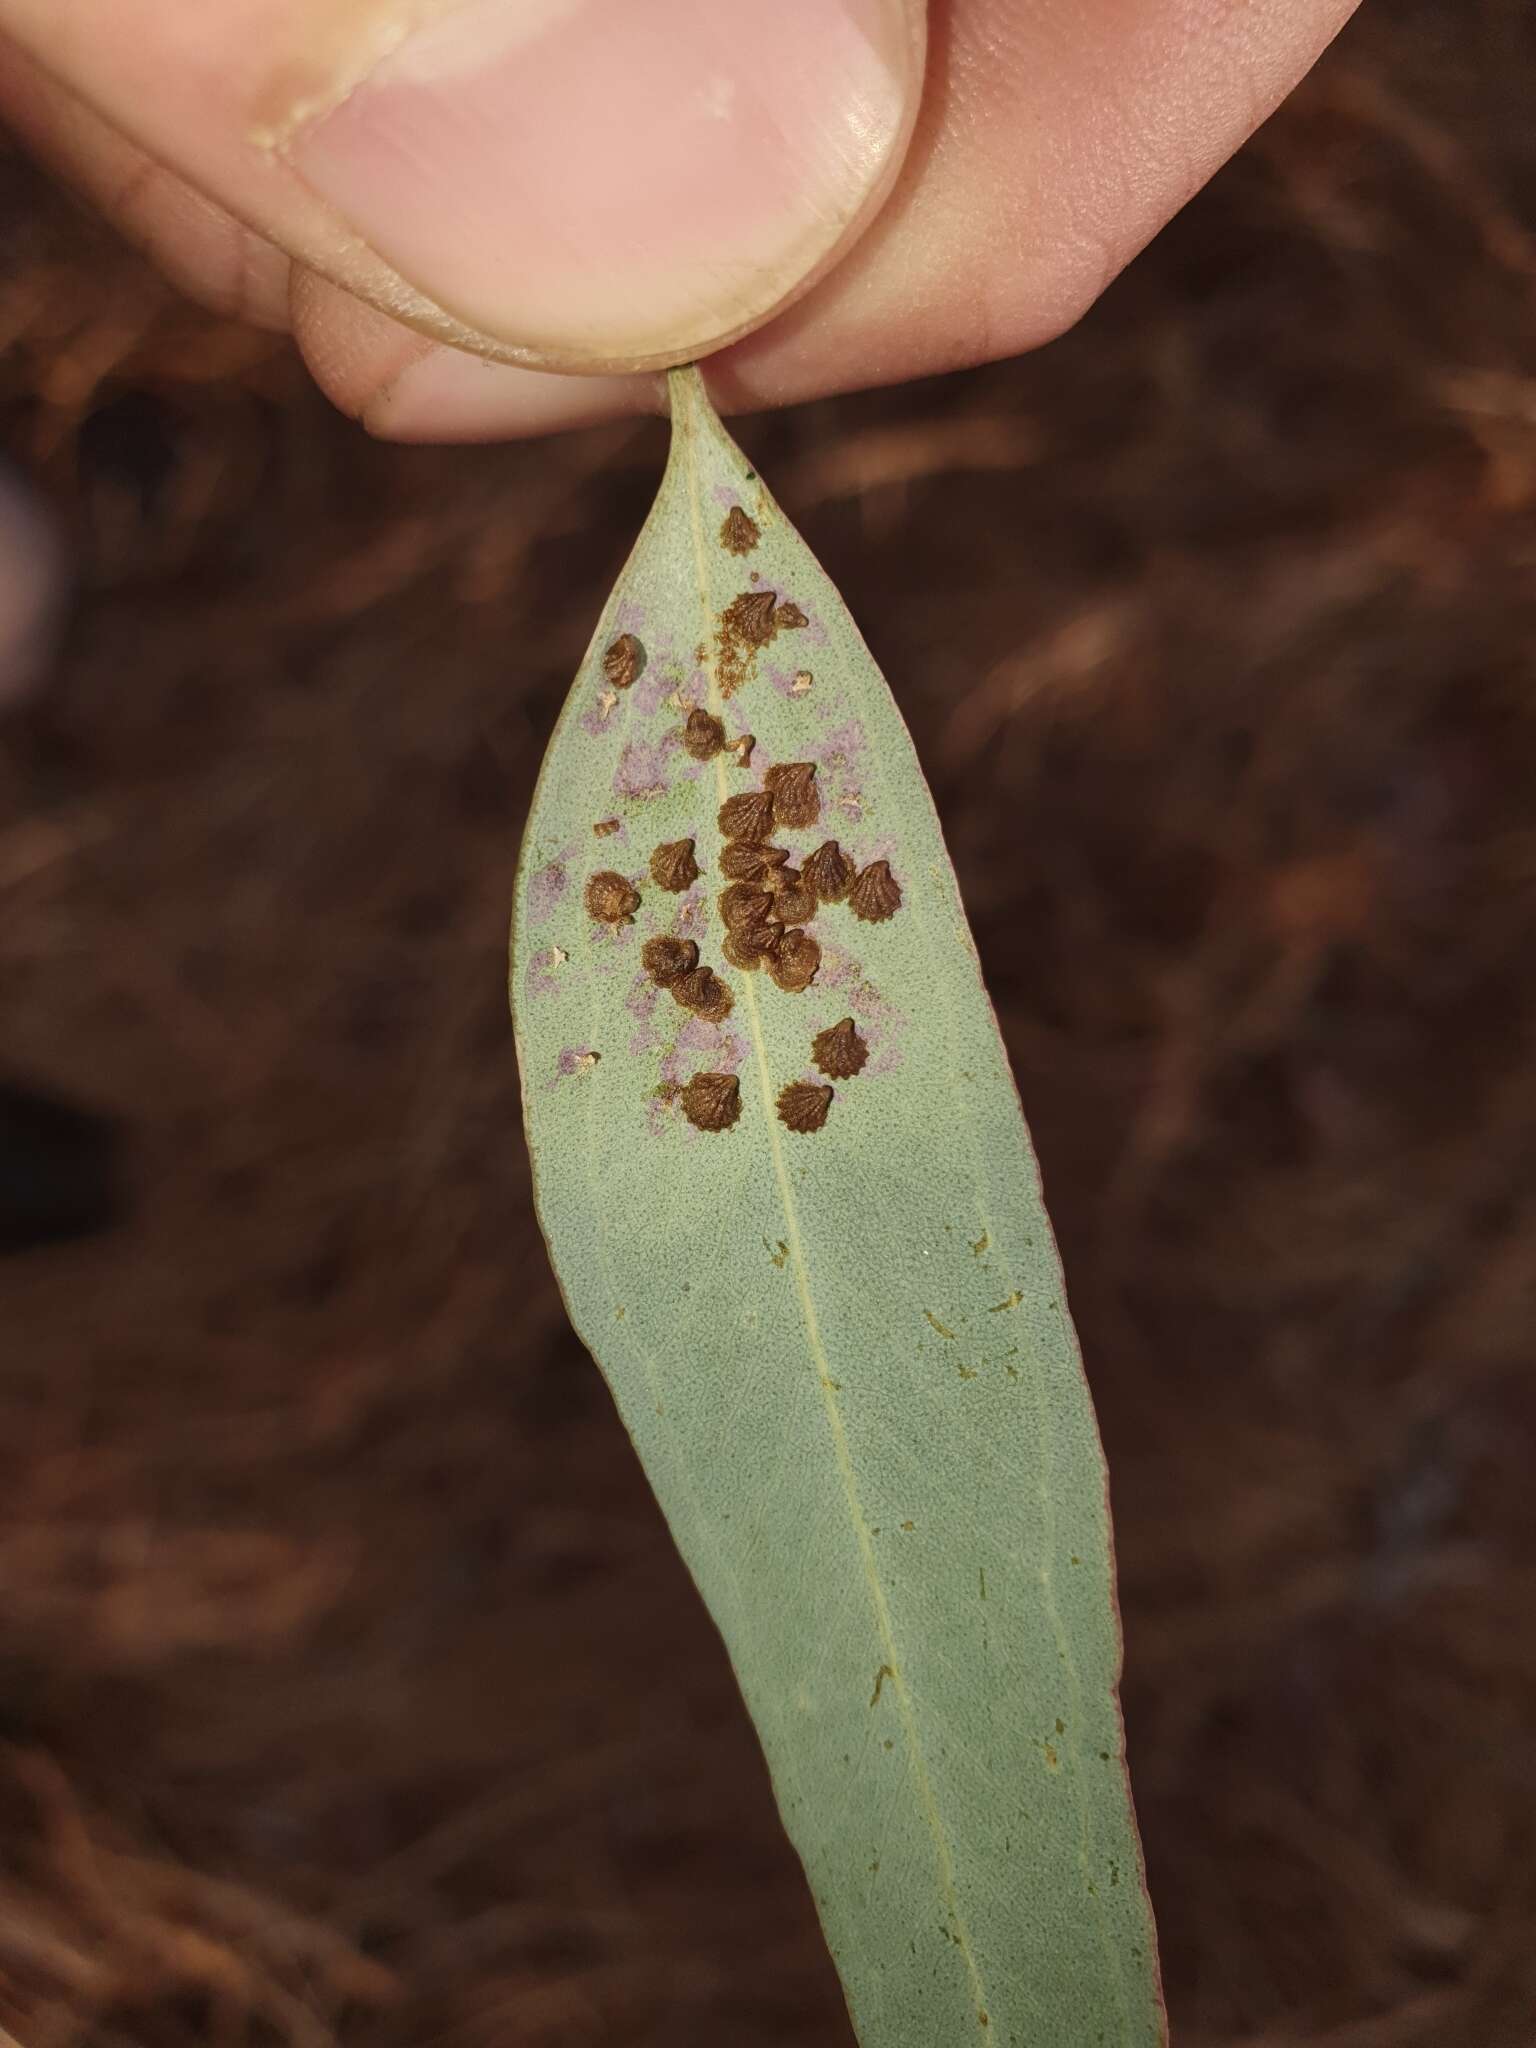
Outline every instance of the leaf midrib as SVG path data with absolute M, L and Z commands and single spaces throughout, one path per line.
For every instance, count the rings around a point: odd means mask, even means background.
M 973 1996 L 973 2022 L 984 2035 L 988 2027 L 988 2002 L 971 1938 L 959 1901 L 952 1850 L 927 1765 L 885 1591 L 879 1577 L 845 1427 L 816 1310 L 796 1207 L 780 1139 L 761 1013 L 750 973 L 742 984 L 776 1186 L 784 1218 L 791 1265 L 809 1353 L 828 1424 L 836 1462 L 917 1791 L 919 1805 L 934 1844 L 941 1902 L 966 1968 Z M 694 407 L 696 371 L 690 367 L 670 374 L 674 432 L 682 447 L 704 644 L 714 623 L 695 453 L 696 415 Z M 724 707 L 714 662 L 705 662 L 710 710 L 718 717 Z M 713 762 L 720 803 L 729 793 L 721 756 Z

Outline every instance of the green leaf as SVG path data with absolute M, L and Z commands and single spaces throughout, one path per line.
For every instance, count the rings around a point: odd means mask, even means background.
M 866 2048 L 1098 2048 L 1163 2040 L 1154 1935 L 1126 1781 L 1116 1689 L 1120 1652 L 1102 1455 L 1021 1110 L 928 791 L 896 704 L 837 595 L 717 419 L 692 371 L 673 373 L 673 448 L 659 495 L 562 712 L 536 792 L 517 882 L 511 990 L 539 1212 L 574 1324 L 603 1370 L 693 1575 L 724 1635 Z M 778 968 L 730 964 L 719 897 L 734 886 L 746 959 L 781 927 L 754 892 L 752 833 L 728 842 L 716 820 L 726 800 L 778 786 L 775 843 L 803 876 L 778 895 L 814 940 L 779 940 Z M 807 858 L 834 839 L 860 872 L 850 899 L 836 854 Z M 690 943 L 713 977 L 677 982 Z M 807 902 L 807 874 L 834 900 Z

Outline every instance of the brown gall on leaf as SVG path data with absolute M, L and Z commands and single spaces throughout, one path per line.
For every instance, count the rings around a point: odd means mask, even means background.
M 719 809 L 717 820 L 719 829 L 726 838 L 765 842 L 772 831 L 774 820 L 773 797 L 766 791 L 746 791 L 726 799 Z
M 868 1045 L 858 1031 L 854 1019 L 850 1016 L 816 1034 L 812 1042 L 813 1057 L 817 1068 L 831 1079 L 850 1079 L 862 1070 L 869 1057 Z
M 784 927 L 776 921 L 769 920 L 759 924 L 749 925 L 727 933 L 722 949 L 727 962 L 744 971 L 754 971 L 776 953 L 784 935 Z
M 792 1131 L 803 1134 L 818 1131 L 825 1125 L 834 1093 L 831 1087 L 803 1081 L 789 1083 L 777 1097 L 777 1109 L 780 1120 Z
M 692 758 L 701 761 L 708 761 L 723 750 L 726 742 L 725 730 L 720 720 L 701 708 L 694 708 L 690 712 L 684 728 L 683 740 L 685 749 Z
M 643 947 L 641 957 L 644 970 L 658 986 L 669 987 L 693 970 L 698 964 L 698 947 L 695 941 L 661 934 L 648 940 Z
M 595 822 L 592 829 L 595 836 L 602 837 L 610 836 L 617 833 L 621 828 L 621 821 L 615 817 L 612 817 Z
M 816 765 L 808 762 L 779 763 L 766 770 L 764 784 L 773 801 L 775 823 L 786 828 L 802 828 L 814 824 L 820 816 L 820 801 L 816 783 Z
M 776 984 L 787 993 L 799 993 L 808 987 L 815 977 L 821 961 L 821 950 L 815 939 L 802 929 L 793 928 L 785 931 L 776 951 L 768 963 L 770 973 Z
M 765 878 L 765 884 L 774 890 L 774 913 L 784 924 L 792 926 L 807 923 L 816 915 L 819 905 L 816 893 L 796 870 L 781 870 L 781 877 L 771 876 Z
M 643 671 L 646 661 L 645 649 L 633 633 L 624 633 L 611 642 L 602 659 L 603 674 L 610 688 L 620 691 L 628 690 Z
M 842 901 L 847 895 L 857 872 L 854 863 L 841 849 L 836 840 L 828 840 L 807 857 L 803 864 L 804 879 L 814 891 L 820 902 L 829 904 Z
M 750 733 L 744 733 L 735 741 L 731 743 L 731 750 L 736 756 L 738 765 L 743 768 L 748 768 L 756 743 L 755 736 Z
M 721 916 L 728 929 L 734 930 L 760 924 L 775 915 L 772 896 L 766 891 L 744 882 L 731 884 L 718 895 L 717 903 Z
M 681 1006 L 691 1011 L 705 1021 L 717 1023 L 722 1021 L 733 1009 L 733 998 L 727 985 L 708 966 L 698 966 L 671 984 L 672 996 Z
M 739 1085 L 737 1076 L 713 1072 L 700 1072 L 695 1074 L 683 1089 L 681 1099 L 683 1110 L 690 1123 L 702 1131 L 716 1132 L 728 1129 L 738 1121 L 741 1109 Z
M 760 530 L 756 523 L 739 504 L 734 504 L 726 516 L 720 531 L 720 541 L 725 550 L 734 556 L 743 556 L 755 548 L 760 539 Z
M 631 922 L 641 900 L 638 893 L 625 877 L 613 871 L 601 871 L 590 877 L 585 890 L 586 909 L 593 919 L 609 925 L 617 925 Z
M 658 886 L 670 892 L 681 893 L 690 887 L 700 874 L 694 852 L 694 839 L 688 838 L 677 841 L 660 843 L 650 857 L 650 871 Z
M 761 881 L 788 862 L 789 852 L 787 848 L 745 840 L 730 840 L 723 846 L 719 859 L 720 872 L 730 881 Z
M 732 636 L 745 646 L 756 650 L 770 643 L 776 630 L 775 610 L 776 600 L 773 592 L 765 590 L 749 590 L 738 595 L 721 614 L 722 628 L 729 627 Z
M 903 899 L 901 888 L 893 876 L 887 861 L 878 860 L 869 864 L 858 874 L 848 894 L 848 903 L 856 916 L 866 922 L 880 922 L 889 919 L 901 905 Z
M 806 614 L 792 601 L 787 600 L 776 607 L 774 615 L 774 625 L 776 630 L 793 630 L 806 627 L 809 622 Z
M 721 613 L 715 638 L 716 650 L 715 674 L 722 694 L 727 700 L 749 679 L 759 650 L 769 644 L 781 627 L 807 624 L 804 614 L 795 606 L 777 606 L 772 590 L 750 589 L 739 594 Z

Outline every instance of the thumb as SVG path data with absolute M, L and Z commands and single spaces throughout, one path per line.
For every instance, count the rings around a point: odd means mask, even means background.
M 922 75 L 923 0 L 422 0 L 0 0 L 0 28 L 61 85 L 162 164 L 300 262 L 404 318 L 481 352 L 536 365 L 573 369 L 636 368 L 684 359 L 747 331 L 807 288 L 857 236 L 891 185 L 914 120 Z

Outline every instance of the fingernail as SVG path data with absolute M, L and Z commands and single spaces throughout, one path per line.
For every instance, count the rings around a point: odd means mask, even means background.
M 369 433 L 393 441 L 467 442 L 537 437 L 579 428 L 649 409 L 665 409 L 650 387 L 665 380 L 643 377 L 560 375 L 491 361 L 440 345 L 409 363 L 361 415 Z
M 469 0 L 405 38 L 343 99 L 287 142 L 297 172 L 403 279 L 468 326 L 558 366 L 626 367 L 680 358 L 749 328 L 819 272 L 867 219 L 893 177 L 911 125 L 921 75 L 920 0 L 571 0 Z

